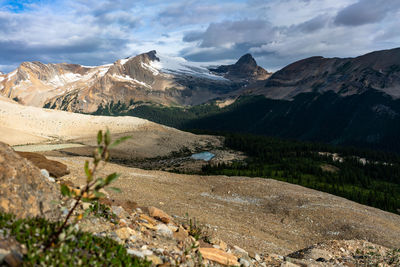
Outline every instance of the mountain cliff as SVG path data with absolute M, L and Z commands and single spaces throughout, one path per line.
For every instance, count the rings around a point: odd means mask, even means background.
M 195 105 L 236 91 L 250 82 L 255 80 L 264 79 L 268 76 L 266 71 L 257 65 L 251 55 L 245 55 L 235 64 L 221 68 L 229 70 L 228 72 L 221 71 L 213 72 L 197 63 L 189 62 L 182 58 L 159 55 L 155 50 L 146 53 L 124 59 L 118 60 L 112 64 L 92 67 L 64 63 L 60 64 L 45 64 L 38 62 L 24 62 L 15 70 L 8 74 L 0 76 L 0 93 L 25 105 L 42 106 L 58 109 L 88 113 L 96 111 L 100 106 L 118 102 L 128 104 L 139 102 L 148 102 L 166 105 Z
M 246 54 L 240 58 L 235 64 L 231 65 L 223 65 L 218 67 L 214 69 L 209 70 L 218 75 L 221 75 L 226 78 L 231 80 L 240 81 L 247 81 L 264 80 L 268 78 L 271 74 L 261 67 L 257 65 L 255 60 L 251 54 Z

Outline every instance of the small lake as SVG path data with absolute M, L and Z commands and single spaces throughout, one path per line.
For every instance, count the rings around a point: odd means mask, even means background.
M 208 152 L 200 152 L 202 153 L 197 153 L 192 155 L 191 158 L 196 160 L 200 160 L 209 161 L 216 156 L 212 153 Z

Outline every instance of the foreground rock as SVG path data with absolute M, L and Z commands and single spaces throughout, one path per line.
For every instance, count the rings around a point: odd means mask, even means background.
M 29 217 L 42 216 L 48 218 L 55 218 L 58 214 L 58 210 L 52 202 L 60 199 L 60 197 L 58 185 L 50 182 L 43 177 L 39 169 L 30 162 L 17 154 L 7 145 L 0 142 L 0 210 L 4 212 L 13 213 L 18 217 Z
M 232 254 L 216 248 L 200 248 L 199 251 L 201 254 L 205 259 L 219 263 L 223 265 L 227 265 L 229 266 L 238 264 L 238 258 Z
M 70 173 L 66 165 L 57 161 L 47 159 L 46 157 L 40 154 L 31 152 L 17 152 L 19 155 L 27 159 L 40 169 L 46 169 L 52 177 L 59 178 Z
M 302 266 L 306 265 L 307 266 L 314 262 L 318 262 L 322 266 L 400 266 L 400 249 L 391 249 L 363 240 L 333 240 L 317 244 L 290 254 L 285 259 L 295 264 Z
M 6 239 L 0 231 L 0 266 L 9 266 L 14 267 L 21 266 L 23 263 L 23 256 L 26 252 L 26 247 L 18 243 L 15 239 L 10 237 L 7 238 Z
M 152 261 L 152 266 L 247 266 L 275 266 L 280 267 L 285 266 L 289 267 L 324 266 L 374 266 L 378 264 L 387 264 L 383 266 L 400 266 L 400 250 L 394 250 L 362 240 L 353 240 L 341 241 L 335 240 L 317 244 L 312 246 L 292 253 L 286 256 L 268 253 L 249 252 L 233 244 L 228 244 L 204 230 L 203 226 L 186 224 L 175 219 L 165 223 L 146 212 L 155 209 L 155 207 L 149 208 L 137 208 L 129 213 L 120 206 L 114 209 L 119 211 L 118 222 L 111 223 L 105 219 L 93 216 L 86 218 L 79 223 L 81 229 L 92 232 L 97 236 L 110 237 L 126 247 L 129 254 L 133 256 Z M 171 218 L 175 216 L 170 216 L 156 207 L 159 212 Z M 189 235 L 197 231 L 198 235 Z

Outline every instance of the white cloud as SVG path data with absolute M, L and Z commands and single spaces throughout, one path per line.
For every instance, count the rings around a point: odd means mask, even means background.
M 382 8 L 371 8 L 376 1 L 364 0 L 234 0 L 227 1 L 207 0 L 203 1 L 185 0 L 166 1 L 160 0 L 138 0 L 134 1 L 118 0 L 57 0 L 53 1 L 41 1 L 17 12 L 0 0 L 0 70 L 9 71 L 23 61 L 70 62 L 88 65 L 102 64 L 139 53 L 155 49 L 165 54 L 185 56 L 189 59 L 200 61 L 233 61 L 242 55 L 249 52 L 254 54 L 259 63 L 270 69 L 276 69 L 301 58 L 314 55 L 331 56 L 355 56 L 369 51 L 399 46 L 400 42 L 398 22 L 400 17 L 399 0 L 378 0 Z M 354 13 L 355 8 L 368 13 L 367 21 L 356 20 L 360 17 L 348 16 Z

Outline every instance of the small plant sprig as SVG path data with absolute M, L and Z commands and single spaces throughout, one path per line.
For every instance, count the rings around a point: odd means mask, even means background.
M 121 175 L 114 172 L 110 174 L 105 178 L 97 177 L 95 176 L 101 162 L 105 163 L 109 161 L 109 150 L 132 137 L 130 136 L 121 137 L 113 142 L 111 142 L 111 135 L 109 129 L 104 133 L 100 130 L 97 135 L 97 146 L 93 153 L 93 159 L 91 165 L 87 159 L 84 165 L 84 169 L 86 177 L 86 184 L 83 189 L 78 190 L 72 189 L 66 185 L 61 185 L 61 192 L 64 197 L 75 200 L 74 204 L 68 212 L 66 217 L 61 225 L 49 239 L 45 246 L 45 250 L 49 248 L 52 244 L 56 244 L 65 238 L 63 232 L 67 226 L 69 220 L 78 206 L 82 202 L 87 202 L 92 203 L 99 200 L 101 198 L 106 196 L 100 191 L 104 188 L 108 186 Z M 107 187 L 117 192 L 121 192 L 119 188 L 111 187 Z M 75 221 L 76 222 L 83 217 L 84 214 L 80 214 Z
M 108 206 L 101 203 L 98 202 L 100 201 L 94 201 L 89 207 L 87 211 L 96 217 L 101 217 L 106 219 L 111 222 L 115 224 L 117 223 L 118 216 L 114 214 Z
M 186 213 L 186 222 L 188 226 L 188 233 L 189 235 L 194 237 L 197 241 L 201 239 L 205 242 L 208 243 L 210 243 L 210 233 L 204 229 L 202 225 L 197 222 L 196 218 L 193 218 L 193 219 L 189 217 L 188 213 Z

